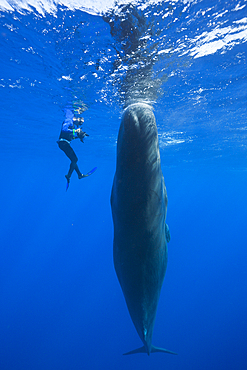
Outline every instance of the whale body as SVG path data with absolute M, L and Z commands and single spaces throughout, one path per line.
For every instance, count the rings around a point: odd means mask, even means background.
M 125 354 L 157 352 L 175 353 L 152 345 L 152 337 L 159 297 L 167 266 L 167 243 L 169 239 L 169 229 L 165 222 L 168 202 L 166 189 L 160 162 L 160 155 L 156 122 L 152 109 L 149 105 L 142 103 L 136 103 L 127 107 L 123 114 L 118 136 L 117 149 L 117 161 L 111 196 L 111 202 L 114 231 L 113 253 L 115 270 L 125 298 L 130 315 L 139 336 L 143 342 L 144 346 Z

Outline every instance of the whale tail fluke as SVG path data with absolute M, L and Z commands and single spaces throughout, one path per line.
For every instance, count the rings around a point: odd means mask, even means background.
M 157 347 L 156 347 L 152 345 L 151 348 L 151 353 L 158 352 L 168 353 L 171 354 L 176 355 L 178 354 L 172 351 Z M 147 353 L 147 351 L 145 347 L 146 346 L 142 346 L 142 347 L 136 349 L 123 354 L 124 355 L 128 355 L 140 353 Z M 149 353 L 148 354 L 149 356 Z
M 158 352 L 168 353 L 171 354 L 176 355 L 178 354 L 172 351 L 157 347 L 156 347 L 152 345 L 151 349 L 151 353 Z
M 124 355 L 129 355 L 139 353 L 147 353 L 146 349 L 143 345 L 142 347 L 136 349 L 123 354 Z

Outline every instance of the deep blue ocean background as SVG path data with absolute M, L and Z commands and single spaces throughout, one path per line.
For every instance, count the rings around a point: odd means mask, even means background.
M 0 0 L 0 108 L 1 207 L 0 290 L 0 370 L 152 369 L 205 370 L 247 369 L 247 192 L 247 68 L 246 61 L 247 39 L 247 1 L 151 1 L 104 4 L 104 10 L 100 1 L 42 2 L 21 2 Z M 134 101 L 145 101 L 153 105 L 159 134 L 162 167 L 168 194 L 167 222 L 171 232 L 168 255 L 168 266 L 160 298 L 152 344 L 177 352 L 177 356 L 160 353 L 123 356 L 123 353 L 142 346 L 130 317 L 114 269 L 112 256 L 113 232 L 110 204 L 110 196 L 116 161 L 116 142 L 122 112 L 125 106 Z M 69 105 L 81 110 L 85 121 L 83 128 L 89 135 L 84 144 L 75 141 L 72 145 L 79 158 L 79 167 L 84 174 L 97 165 L 97 171 L 90 177 L 80 180 L 73 174 L 69 190 L 65 191 L 69 161 L 56 144 L 64 117 L 63 108 Z

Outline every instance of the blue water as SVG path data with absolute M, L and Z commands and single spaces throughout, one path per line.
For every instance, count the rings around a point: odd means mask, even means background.
M 247 208 L 247 121 L 247 81 L 246 77 L 247 5 L 245 1 L 187 1 L 150 2 L 112 5 L 102 11 L 99 2 L 87 1 L 84 9 L 67 1 L 65 5 L 46 7 L 43 13 L 34 6 L 27 9 L 9 1 L 12 9 L 2 0 L 0 4 L 0 83 L 1 131 L 0 142 L 1 171 L 0 326 L 0 370 L 143 369 L 225 369 L 247 369 L 247 319 L 247 234 L 246 230 Z M 152 343 L 176 352 L 178 356 L 160 353 L 123 356 L 124 353 L 142 345 L 132 323 L 114 270 L 112 258 L 113 230 L 109 198 L 115 169 L 116 140 L 122 112 L 125 106 L 134 101 L 146 101 L 153 105 L 159 134 L 162 167 L 168 194 L 167 222 L 171 231 L 168 266 L 160 298 Z M 73 173 L 69 190 L 65 192 L 69 161 L 56 145 L 64 115 L 63 108 L 68 105 L 83 109 L 84 129 L 89 135 L 83 144 L 76 141 L 72 144 L 79 158 L 79 167 L 84 174 L 97 165 L 97 172 L 80 182 Z

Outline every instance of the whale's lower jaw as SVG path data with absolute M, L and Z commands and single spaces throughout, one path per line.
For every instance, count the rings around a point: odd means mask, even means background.
M 126 260 L 121 258 L 119 260 L 116 256 L 116 244 L 114 248 L 115 254 L 114 263 L 119 282 L 123 292 L 129 313 L 136 330 L 143 343 L 146 354 L 151 354 L 153 332 L 160 293 L 165 274 L 167 262 L 167 248 L 165 242 L 164 249 L 165 249 L 163 261 L 159 260 L 163 267 L 155 265 L 153 271 L 148 274 L 148 280 L 146 276 L 142 275 L 141 270 L 138 270 L 137 264 L 126 264 Z M 155 271 L 160 271 L 160 275 L 156 276 Z M 128 271 L 134 271 L 134 273 L 127 274 Z M 148 268 L 144 266 L 144 270 L 148 270 Z
M 155 320 L 155 316 L 152 324 L 145 327 L 145 325 L 146 324 L 142 323 L 143 325 L 141 330 L 138 330 L 137 326 L 135 324 L 135 327 L 139 335 L 139 336 L 143 343 L 147 354 L 149 355 L 151 353 L 152 341 L 153 331 Z

